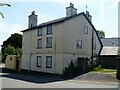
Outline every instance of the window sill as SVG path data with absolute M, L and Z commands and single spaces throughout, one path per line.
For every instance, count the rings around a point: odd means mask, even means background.
M 45 67 L 48 68 L 53 68 L 51 67 Z

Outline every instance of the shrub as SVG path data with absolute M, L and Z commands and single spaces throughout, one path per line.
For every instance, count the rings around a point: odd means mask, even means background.
M 74 64 L 72 60 L 71 60 L 70 64 L 69 64 L 67 69 L 66 67 L 63 73 L 63 75 L 68 76 L 75 76 L 81 73 L 80 72 L 80 71 L 77 65 Z

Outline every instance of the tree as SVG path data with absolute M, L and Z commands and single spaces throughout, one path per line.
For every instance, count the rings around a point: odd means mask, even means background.
M 97 30 L 97 32 L 100 38 L 105 38 L 105 32 L 102 30 Z
M 7 55 L 15 55 L 16 51 L 14 47 L 15 46 L 11 46 L 10 43 L 6 49 L 5 47 L 4 54 Z
M 0 5 L 1 7 L 6 6 L 11 7 L 11 5 L 6 3 L 0 3 Z M 4 19 L 4 16 L 2 12 L 0 12 L 0 17 L 1 15 Z
M 11 34 L 11 36 L 6 41 L 4 41 L 2 46 L 2 50 L 1 51 L 2 52 L 2 60 L 4 62 L 6 58 L 7 54 L 5 54 L 7 51 L 6 49 L 8 46 L 10 47 L 9 45 L 13 46 L 15 48 L 15 53 L 14 53 L 16 55 L 19 54 L 19 56 L 21 56 L 21 48 L 22 48 L 22 35 L 21 34 L 15 33 L 15 34 Z M 11 50 L 11 49 L 10 49 Z M 9 51 L 9 50 L 8 51 Z M 17 50 L 17 51 L 16 50 Z M 11 52 L 12 52 L 12 51 Z
M 10 45 L 15 47 L 16 48 L 22 48 L 22 35 L 17 33 L 13 33 L 15 34 L 11 34 L 11 35 L 7 40 L 3 42 L 2 48 L 6 48 L 10 43 Z M 3 51 L 4 51 L 4 50 L 3 49 Z

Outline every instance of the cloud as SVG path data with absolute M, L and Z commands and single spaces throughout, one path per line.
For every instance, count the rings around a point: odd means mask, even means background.
M 22 32 L 19 32 L 24 29 L 25 29 L 25 28 L 18 24 L 12 24 L 4 23 L 0 22 L 0 39 L 1 37 L 0 42 L 0 46 L 4 40 L 5 41 L 9 36 L 10 38 L 11 34 L 18 33 L 22 34 Z

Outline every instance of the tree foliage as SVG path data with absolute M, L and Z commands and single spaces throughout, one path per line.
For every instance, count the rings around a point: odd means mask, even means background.
M 3 42 L 2 48 L 6 48 L 10 43 L 10 45 L 15 47 L 16 48 L 22 48 L 22 35 L 17 33 L 13 34 L 11 34 L 11 35 L 7 40 Z
M 15 55 L 16 51 L 14 47 L 14 46 L 9 45 L 7 46 L 9 47 L 5 48 L 4 53 L 6 55 Z
M 11 5 L 6 3 L 0 3 L 0 7 L 6 6 L 11 7 Z M 0 17 L 1 15 L 4 19 L 4 16 L 2 12 L 0 12 Z
M 97 32 L 100 38 L 105 38 L 105 32 L 102 30 L 97 30 Z
M 7 40 L 3 42 L 2 49 L 1 53 L 2 51 L 2 62 L 4 63 L 7 55 L 11 55 L 12 54 L 16 55 L 21 56 L 22 50 L 21 52 L 22 44 L 22 35 L 17 33 L 13 34 L 11 34 L 11 35 Z

